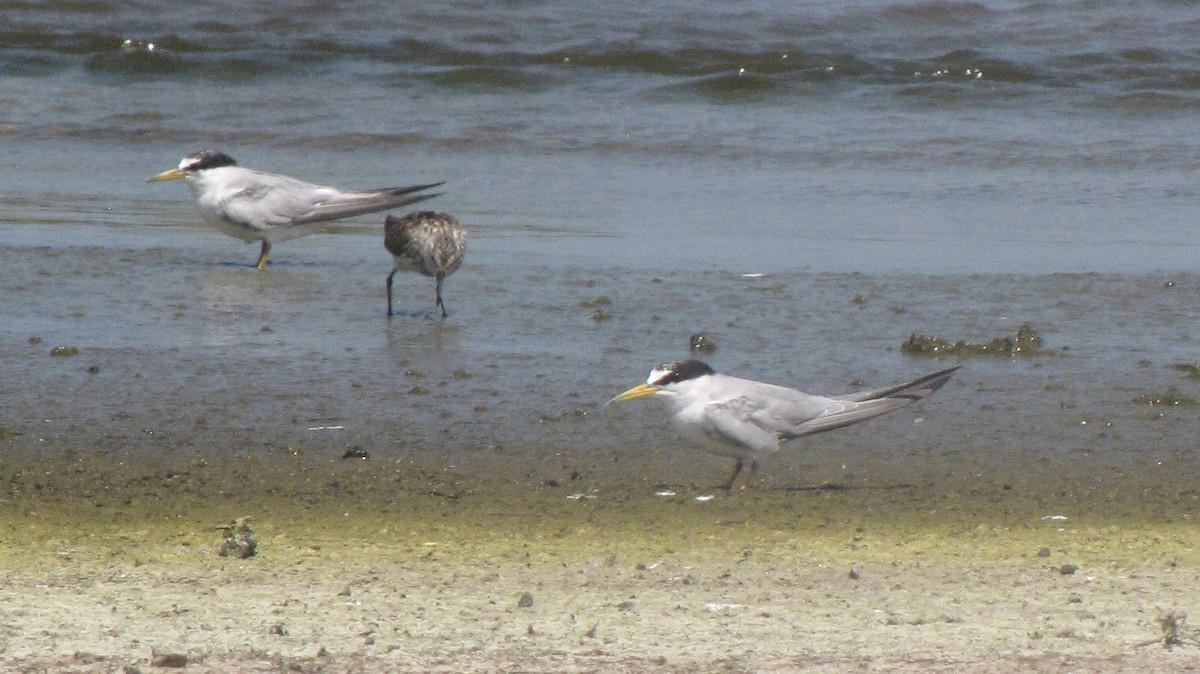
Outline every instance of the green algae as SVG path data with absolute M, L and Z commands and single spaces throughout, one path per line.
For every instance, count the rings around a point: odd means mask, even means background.
M 272 458 L 232 457 L 116 464 L 81 454 L 22 467 L 10 460 L 0 461 L 0 551 L 0 566 L 31 562 L 60 565 L 81 557 L 138 565 L 221 564 L 215 524 L 252 516 L 262 549 L 248 564 L 273 564 L 305 559 L 474 564 L 503 560 L 574 564 L 612 554 L 630 566 L 670 557 L 741 558 L 750 550 L 758 557 L 830 558 L 849 554 L 858 561 L 916 554 L 927 560 L 962 556 L 964 539 L 970 541 L 971 557 L 1013 561 L 1035 557 L 1053 531 L 1079 531 L 1078 538 L 1055 533 L 1055 558 L 1082 566 L 1117 545 L 1132 555 L 1167 554 L 1189 557 L 1196 526 L 1188 499 L 1166 487 L 1154 491 L 1157 501 L 1145 500 L 1142 489 L 1131 487 L 1127 497 L 1087 494 L 1066 499 L 1061 481 L 1036 489 L 1027 485 L 963 495 L 928 486 L 887 489 L 757 489 L 733 494 L 675 485 L 669 498 L 636 481 L 548 480 L 499 467 L 483 474 L 430 471 L 408 463 L 319 461 L 289 454 Z M 1065 507 L 1071 514 L 1069 523 L 1044 517 Z M 1165 502 L 1181 518 L 1167 521 L 1160 514 Z
M 1183 372 L 1189 379 L 1200 379 L 1200 363 L 1194 362 L 1190 363 L 1177 363 L 1170 366 L 1174 369 Z
M 1042 339 L 1036 330 L 1027 324 L 1022 324 L 1014 336 L 999 337 L 985 343 L 972 343 L 962 340 L 952 343 L 935 336 L 929 336 L 913 333 L 901 346 L 901 352 L 907 355 L 924 357 L 961 356 L 1028 357 L 1036 355 L 1042 350 Z
M 582 308 L 597 308 L 612 305 L 613 301 L 609 296 L 602 295 L 592 300 L 585 300 L 580 302 L 578 306 Z
M 1138 404 L 1146 404 L 1154 406 L 1189 407 L 1193 407 L 1200 406 L 1200 400 L 1183 394 L 1174 387 L 1169 387 L 1164 391 L 1157 393 L 1145 394 L 1134 398 L 1134 402 Z

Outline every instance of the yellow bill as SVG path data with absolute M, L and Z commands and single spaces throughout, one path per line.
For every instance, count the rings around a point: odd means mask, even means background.
M 630 389 L 611 399 L 608 403 L 617 402 L 636 399 L 651 396 L 657 393 L 660 389 L 649 384 L 641 384 Z
M 182 179 L 186 177 L 186 173 L 178 168 L 174 168 L 163 172 L 149 179 L 147 182 L 165 181 Z

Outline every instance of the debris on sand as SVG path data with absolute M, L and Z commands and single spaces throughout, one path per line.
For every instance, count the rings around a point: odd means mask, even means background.
M 907 355 L 933 357 L 953 355 L 958 356 L 978 356 L 1025 357 L 1036 355 L 1041 350 L 1042 340 L 1037 331 L 1028 324 L 1022 324 L 1014 336 L 999 337 L 986 343 L 972 343 L 962 340 L 952 343 L 938 337 L 932 337 L 914 333 L 901 346 L 901 351 Z
M 1187 618 L 1186 614 L 1172 611 L 1161 614 L 1158 621 L 1161 632 L 1161 637 L 1136 644 L 1136 647 L 1143 647 L 1155 644 L 1161 644 L 1165 649 L 1170 650 L 1176 646 L 1200 644 L 1200 640 L 1196 639 L 1194 635 L 1185 634 L 1183 630 Z
M 235 519 L 231 524 L 216 527 L 224 532 L 225 539 L 219 550 L 219 555 L 225 557 L 233 557 L 239 559 L 245 559 L 256 555 L 258 544 L 257 537 L 248 524 L 251 518 L 247 516 Z

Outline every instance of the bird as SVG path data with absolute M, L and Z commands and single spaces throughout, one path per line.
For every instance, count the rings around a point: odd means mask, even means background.
M 716 373 L 707 363 L 693 358 L 666 363 L 653 369 L 646 382 L 615 396 L 609 403 L 654 396 L 667 399 L 672 405 L 674 423 L 689 439 L 697 440 L 708 453 L 737 459 L 734 472 L 723 488 L 729 491 L 748 463 L 750 471 L 743 488 L 752 487 L 761 460 L 779 451 L 783 442 L 848 426 L 895 410 L 921 400 L 941 388 L 961 366 L 935 372 L 906 383 L 880 389 L 826 397 L 809 394 L 786 387 Z
M 362 191 L 347 191 L 306 182 L 290 177 L 239 167 L 229 155 L 213 150 L 205 150 L 185 156 L 176 169 L 170 169 L 150 178 L 148 182 L 185 180 L 191 189 L 198 208 L 207 223 L 222 232 L 246 242 L 261 241 L 261 249 L 256 265 L 260 271 L 266 268 L 272 244 L 312 234 L 330 221 L 396 208 L 440 195 L 423 192 L 445 183 L 436 183 Z
M 384 246 L 393 255 L 394 265 L 386 280 L 388 306 L 387 315 L 393 316 L 392 288 L 394 276 L 398 270 L 415 271 L 436 279 L 436 306 L 441 309 L 443 319 L 448 315 L 442 296 L 443 280 L 461 266 L 467 247 L 467 237 L 462 225 L 453 217 L 448 214 L 430 211 L 420 211 L 407 214 L 399 218 L 389 215 L 385 217 L 384 234 Z

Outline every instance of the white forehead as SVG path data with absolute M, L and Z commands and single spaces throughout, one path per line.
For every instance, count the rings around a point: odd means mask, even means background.
M 646 381 L 647 384 L 652 384 L 658 381 L 671 372 L 671 370 L 664 368 L 655 368 L 650 373 Z

